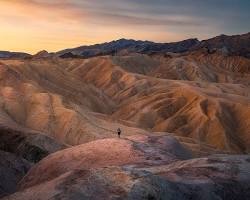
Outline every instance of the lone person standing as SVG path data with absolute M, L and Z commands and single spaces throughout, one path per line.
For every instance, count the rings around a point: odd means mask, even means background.
M 119 127 L 117 130 L 117 134 L 120 139 L 121 132 L 121 129 Z

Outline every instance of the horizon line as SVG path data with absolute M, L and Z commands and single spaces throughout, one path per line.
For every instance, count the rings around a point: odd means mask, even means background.
M 107 41 L 95 43 L 86 44 L 78 45 L 80 46 L 68 47 L 68 48 L 66 47 L 62 49 L 55 51 L 50 51 L 46 49 L 42 49 L 36 52 L 31 53 L 33 52 L 21 51 L 14 51 L 10 50 L 0 49 L 0 52 L 4 52 L 19 53 L 23 53 L 31 55 L 34 55 L 42 51 L 45 51 L 49 53 L 56 53 L 61 51 L 73 49 L 86 46 L 86 47 L 90 47 L 95 45 L 99 45 L 107 43 L 115 42 L 121 40 L 129 40 L 145 42 L 151 42 L 157 44 L 168 44 L 181 42 L 189 40 L 195 40 L 195 39 L 199 41 L 200 42 L 215 38 L 221 36 L 229 36 L 227 37 L 239 36 L 243 35 L 250 34 L 250 30 L 249 32 L 240 33 L 236 34 L 222 34 L 224 33 L 211 37 L 210 37 L 206 39 L 200 39 L 197 37 L 193 37 L 176 41 L 162 42 L 158 42 L 151 40 L 144 40 L 136 39 L 128 38 L 130 39 L 123 38 L 119 38 Z

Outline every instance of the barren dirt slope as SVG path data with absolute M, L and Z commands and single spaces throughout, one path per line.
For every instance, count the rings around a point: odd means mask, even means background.
M 178 136 L 193 138 L 207 143 L 221 149 L 239 152 L 249 152 L 250 136 L 249 131 L 250 101 L 249 97 L 250 91 L 247 80 L 249 75 L 249 62 L 246 58 L 227 56 L 224 60 L 223 55 L 196 52 L 182 55 L 172 54 L 167 56 L 157 55 L 149 56 L 136 54 L 118 57 L 109 56 L 86 59 L 71 59 L 47 58 L 27 60 L 3 60 L 1 67 L 1 122 L 6 123 L 15 123 L 32 130 L 40 131 L 64 143 L 72 145 L 79 144 L 101 138 L 114 137 L 116 128 L 121 127 L 124 135 L 145 134 L 150 134 L 150 132 L 171 132 Z M 159 72 L 162 77 L 157 79 Z M 177 74 L 173 76 L 169 76 L 173 73 Z
M 173 194 L 171 198 L 175 197 L 176 191 L 182 191 L 180 199 L 195 198 L 205 195 L 206 199 L 220 199 L 223 195 L 246 198 L 238 195 L 242 190 L 246 195 L 249 188 L 249 175 L 247 171 L 250 159 L 246 156 L 207 156 L 218 153 L 250 153 L 250 116 L 249 59 L 241 57 L 197 51 L 186 54 L 162 54 L 146 55 L 134 54 L 122 56 L 103 56 L 86 59 L 71 58 L 65 59 L 54 57 L 26 59 L 6 59 L 0 61 L 0 150 L 4 152 L 2 157 L 13 165 L 3 177 L 14 177 L 9 181 L 1 181 L 1 187 L 6 189 L 0 195 L 4 195 L 15 192 L 18 184 L 19 192 L 5 199 L 83 199 L 100 199 L 103 195 L 110 199 L 123 198 L 121 199 L 165 198 L 165 194 Z M 27 169 L 35 162 L 38 162 L 19 183 L 27 171 L 19 168 L 24 162 Z M 122 139 L 114 139 L 118 127 L 122 128 Z M 235 189 L 232 193 L 229 189 L 232 185 Z M 17 175 L 13 176 L 14 170 L 18 170 Z M 205 183 L 202 187 L 199 182 Z M 209 175 L 215 179 L 207 178 Z
M 80 64 L 74 65 L 73 60 L 69 61 L 71 67 L 66 69 L 71 73 L 77 75 L 85 82 L 93 84 L 100 89 L 118 105 L 111 117 L 135 122 L 137 126 L 155 131 L 168 132 L 172 132 L 178 135 L 195 138 L 216 146 L 218 148 L 243 152 L 249 151 L 250 136 L 249 131 L 250 99 L 249 95 L 250 91 L 248 83 L 235 83 L 232 81 L 224 82 L 212 82 L 207 79 L 198 81 L 174 80 L 154 78 L 149 75 L 144 75 L 133 73 L 122 65 L 117 65 L 117 58 L 114 63 L 112 57 L 100 57 L 85 60 Z M 240 74 L 225 66 L 225 68 L 218 68 L 218 71 L 224 70 L 236 76 Z M 203 69 L 210 70 L 206 75 L 217 72 L 205 67 Z M 197 74 L 195 80 L 201 79 Z M 162 74 L 168 74 L 163 71 Z M 249 75 L 247 70 L 246 76 Z M 181 69 L 185 73 L 185 69 Z

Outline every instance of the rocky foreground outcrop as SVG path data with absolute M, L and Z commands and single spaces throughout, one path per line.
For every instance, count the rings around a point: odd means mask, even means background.
M 19 182 L 32 166 L 29 162 L 13 154 L 6 152 L 0 150 L 0 198 L 8 194 L 12 193 L 16 191 L 18 182 Z
M 66 145 L 57 142 L 51 138 L 38 132 L 31 132 L 27 130 L 20 128 L 16 127 L 16 130 L 13 126 L 12 128 L 0 125 L 0 197 L 16 192 L 18 183 L 26 174 L 29 170 L 33 164 L 39 161 L 50 154 L 67 147 Z
M 2 199 L 7 200 L 36 200 L 41 199 L 45 200 L 49 199 L 82 200 L 121 199 L 132 200 L 152 200 L 156 199 L 173 200 L 194 200 L 234 199 L 245 200 L 250 194 L 250 156 L 230 155 L 215 155 L 204 158 L 200 158 L 192 159 L 192 154 L 190 150 L 182 146 L 177 140 L 170 136 L 160 136 L 150 137 L 135 136 L 125 139 L 106 139 L 93 142 L 71 148 L 52 154 L 34 166 L 20 184 L 20 190 L 16 193 Z
M 35 163 L 39 161 L 50 154 L 62 149 L 66 148 L 67 146 L 58 142 L 51 138 L 38 132 L 32 132 L 19 128 L 21 129 L 14 129 L 9 127 L 5 127 L 0 125 L 0 150 L 1 150 L 12 153 L 32 163 Z
M 33 186 L 55 178 L 67 172 L 77 169 L 86 170 L 96 168 L 112 166 L 120 166 L 132 164 L 138 166 L 149 166 L 167 164 L 175 161 L 193 158 L 192 157 L 192 152 L 188 149 L 184 147 L 174 138 L 170 136 L 133 136 L 123 139 L 108 139 L 98 140 L 88 143 L 63 150 L 50 155 L 33 167 L 20 183 L 21 189 Z M 42 173 L 42 177 L 38 175 Z

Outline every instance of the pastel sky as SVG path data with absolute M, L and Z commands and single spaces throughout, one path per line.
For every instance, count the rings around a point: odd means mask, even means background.
M 0 0 L 0 50 L 19 51 L 34 53 L 40 50 L 56 51 L 66 48 L 74 47 L 86 44 L 93 44 L 123 38 L 146 40 L 151 40 L 161 42 L 169 42 L 192 38 L 204 39 L 221 34 L 232 34 L 245 33 L 250 31 L 250 0 Z

